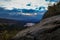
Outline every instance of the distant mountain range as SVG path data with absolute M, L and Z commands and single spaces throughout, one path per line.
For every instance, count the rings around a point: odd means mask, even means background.
M 7 19 L 15 20 L 28 22 L 36 22 L 42 19 L 43 15 L 46 11 L 47 10 L 42 11 L 30 9 L 15 9 L 15 8 L 11 10 L 3 9 L 5 8 L 0 7 L 0 18 Z M 22 13 L 37 13 L 39 15 L 35 16 L 30 16 L 18 15 L 13 15 L 13 12 L 15 14 L 21 13 L 22 10 Z M 11 13 L 12 15 L 8 15 Z
M 40 10 L 28 9 L 18 9 L 14 8 L 11 10 L 0 7 L 0 13 L 3 12 L 21 12 L 22 11 L 24 13 L 36 13 L 40 11 L 41 12 Z M 40 7 L 39 9 L 41 9 Z

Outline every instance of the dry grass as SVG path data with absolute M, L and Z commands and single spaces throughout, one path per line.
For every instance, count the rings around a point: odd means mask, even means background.
M 3 30 L 5 31 L 1 31 L 0 34 L 0 40 L 10 40 L 11 38 L 12 37 L 19 31 L 15 30 L 10 31 L 6 30 Z

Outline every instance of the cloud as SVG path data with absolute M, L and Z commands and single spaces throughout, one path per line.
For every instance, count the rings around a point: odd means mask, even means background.
M 43 6 L 48 7 L 48 3 L 44 0 L 9 0 L 11 1 L 6 2 L 8 1 L 0 1 L 0 7 L 5 7 L 5 9 L 7 9 L 12 10 L 13 8 L 22 9 L 35 9 L 41 7 L 39 6 Z M 30 2 L 31 6 L 27 6 L 25 5 L 29 4 Z
M 3 1 L 0 0 L 0 7 L 4 7 L 6 9 L 12 10 L 13 8 L 22 9 L 35 9 L 41 7 L 39 6 L 44 6 L 47 10 L 48 4 L 50 2 L 46 2 L 45 0 L 11 0 L 7 1 L 9 0 Z M 29 6 L 27 6 L 27 4 L 32 4 Z M 52 4 L 53 4 L 53 3 L 52 2 Z

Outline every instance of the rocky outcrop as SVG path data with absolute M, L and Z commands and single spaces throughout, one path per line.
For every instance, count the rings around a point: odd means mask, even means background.
M 57 4 L 57 5 L 50 6 L 49 5 L 48 10 L 45 14 L 43 18 L 43 19 L 54 16 L 59 15 L 60 15 L 60 2 L 58 3 Z
M 16 34 L 13 38 L 15 40 L 56 40 L 56 39 L 60 40 L 60 15 L 52 17 L 42 20 L 39 24 L 38 24 L 29 28 L 23 30 Z

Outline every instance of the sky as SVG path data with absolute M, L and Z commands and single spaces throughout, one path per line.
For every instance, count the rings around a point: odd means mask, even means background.
M 35 21 L 33 22 L 38 21 L 42 18 L 42 17 L 45 12 L 41 13 L 37 13 L 39 14 L 36 16 L 28 16 L 30 17 L 26 16 L 22 16 L 18 15 L 17 16 L 15 15 L 11 15 L 9 13 L 11 12 L 5 12 L 6 10 L 5 9 L 9 10 L 13 10 L 14 8 L 17 9 L 33 9 L 37 10 L 35 9 L 39 10 L 40 6 L 42 8 L 43 7 L 42 11 L 44 8 L 44 6 L 46 10 L 48 6 L 48 4 L 49 2 L 44 1 L 46 0 L 0 0 L 0 7 L 6 8 L 4 9 L 5 11 L 1 13 L 0 14 L 0 18 L 6 18 L 13 19 L 22 20 L 26 21 L 24 20 L 28 21 L 33 20 L 32 22 Z M 52 5 L 54 3 L 53 1 Z M 8 13 L 9 15 L 7 15 Z M 13 13 L 13 12 L 12 11 L 12 13 Z M 14 11 L 14 13 L 15 13 L 15 12 Z M 17 12 L 17 14 L 18 14 L 18 13 Z M 28 12 L 28 14 L 29 14 L 29 13 Z M 23 13 L 23 15 L 24 15 L 24 14 Z M 9 17 L 7 17 L 7 16 L 8 16 Z M 28 20 L 28 19 L 29 19 L 30 20 Z
M 48 7 L 48 2 L 47 2 L 44 0 L 0 0 L 0 7 L 4 7 L 6 9 L 12 10 L 13 8 L 22 9 L 36 9 L 37 8 L 38 10 L 40 6 Z

